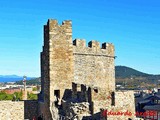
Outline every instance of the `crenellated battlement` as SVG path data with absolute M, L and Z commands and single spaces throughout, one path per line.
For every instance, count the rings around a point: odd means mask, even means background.
M 49 31 L 50 36 L 51 35 L 55 35 L 60 33 L 68 35 L 70 35 L 71 37 L 72 33 L 72 24 L 71 20 L 66 20 L 61 23 L 63 24 L 58 24 L 58 21 L 55 19 L 49 19 L 47 23 L 47 25 L 49 28 L 48 27 Z
M 68 26 L 72 27 L 72 21 L 70 20 L 66 20 L 62 22 L 62 26 Z
M 70 26 L 71 28 L 72 24 L 71 20 L 66 20 L 61 22 L 63 23 L 60 25 L 59 25 L 57 20 L 55 19 L 48 19 L 47 25 L 48 24 L 49 25 L 50 24 L 56 26 Z
M 77 47 L 84 47 L 95 48 L 102 49 L 106 49 L 110 47 L 114 48 L 114 45 L 111 43 L 106 43 L 106 42 L 101 44 L 101 45 L 100 47 L 100 42 L 96 41 L 97 40 L 92 40 L 88 42 L 88 46 L 86 46 L 87 44 L 86 45 L 86 40 L 84 39 L 75 38 L 77 39 L 73 40 L 73 45 Z
M 97 41 L 93 40 L 88 43 L 88 47 L 93 48 L 101 49 L 100 48 L 100 43 Z
M 58 25 L 58 21 L 55 19 L 48 19 L 47 25 L 51 24 L 54 25 Z
M 86 41 L 83 39 L 76 39 L 73 41 L 73 45 L 77 47 L 86 47 Z
M 102 55 L 106 55 L 114 57 L 114 45 L 111 43 L 102 43 L 100 46 L 100 42 L 93 40 L 89 42 L 88 41 L 88 46 L 85 45 L 87 45 L 85 40 L 83 39 L 75 39 L 73 42 L 74 53 L 90 54 L 95 54 L 95 55 L 97 54 Z
M 107 49 L 109 47 L 113 47 L 114 49 L 114 45 L 112 43 L 108 43 L 104 42 L 106 43 L 102 43 L 102 49 Z

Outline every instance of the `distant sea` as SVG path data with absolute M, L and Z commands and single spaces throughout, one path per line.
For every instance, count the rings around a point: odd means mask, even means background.
M 11 75 L 0 75 L 0 82 L 13 82 L 23 80 L 23 76 Z M 27 77 L 27 80 L 31 80 L 32 79 L 36 77 Z

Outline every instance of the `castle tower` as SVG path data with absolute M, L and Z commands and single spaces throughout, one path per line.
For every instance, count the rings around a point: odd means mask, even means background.
M 101 46 L 100 43 L 97 41 L 93 40 L 88 43 L 88 46 L 86 46 L 86 44 L 85 40 L 77 39 L 73 41 L 73 43 L 74 65 L 74 82 L 77 83 L 89 85 L 104 89 L 107 92 L 111 92 L 115 91 L 115 72 L 114 61 L 115 57 L 114 52 L 114 45 L 110 43 L 103 43 Z
M 38 114 L 45 119 L 50 120 L 57 120 L 60 115 L 71 115 L 67 109 L 71 105 L 71 101 L 85 102 L 89 102 L 89 113 L 94 119 L 98 112 L 99 113 L 101 108 L 110 110 L 111 111 L 115 110 L 116 111 L 129 109 L 134 112 L 134 101 L 132 93 L 116 92 L 115 89 L 115 70 L 114 61 L 115 57 L 114 50 L 115 52 L 114 45 L 110 43 L 105 43 L 101 44 L 95 40 L 90 41 L 87 47 L 85 40 L 81 39 L 77 39 L 72 42 L 72 26 L 71 21 L 64 21 L 60 26 L 57 21 L 50 19 L 44 27 L 44 43 L 43 50 L 41 53 L 41 92 L 39 95 L 39 109 Z M 118 119 L 120 118 L 116 116 L 114 120 Z M 119 103 L 119 101 L 126 101 L 124 102 Z M 58 102 L 62 100 L 61 104 Z M 73 84 L 73 89 L 71 90 L 72 86 Z M 74 82 L 74 84 L 71 83 Z
M 109 43 L 103 43 L 101 46 L 99 42 L 94 40 L 90 41 L 86 47 L 85 40 L 77 39 L 72 42 L 72 26 L 71 21 L 64 21 L 60 26 L 56 20 L 50 19 L 44 27 L 44 43 L 43 50 L 41 53 L 41 97 L 39 96 L 44 102 L 42 110 L 44 111 L 40 113 L 45 114 L 47 120 L 55 115 L 52 114 L 56 114 L 56 107 L 53 106 L 53 103 L 58 104 L 62 99 L 67 101 L 67 97 L 71 99 L 72 94 L 71 90 L 72 86 L 72 82 L 84 84 L 91 86 L 98 89 L 102 89 L 104 94 L 101 95 L 100 98 L 105 98 L 102 100 L 105 100 L 107 96 L 106 94 L 115 91 L 115 82 L 114 57 L 115 59 L 114 52 L 114 45 Z M 100 91 L 95 92 L 97 93 L 93 93 L 92 97 L 91 102 L 95 102 L 97 95 Z M 66 105 L 61 104 L 63 108 Z M 51 111 L 54 110 L 54 112 Z
M 57 20 L 53 20 L 49 19 L 47 25 L 44 26 L 44 44 L 43 51 L 41 54 L 41 62 L 42 90 L 42 94 L 44 94 L 44 101 L 52 102 L 55 100 L 55 96 L 61 100 L 64 94 L 65 90 L 70 89 L 71 89 L 71 87 L 73 79 L 73 60 L 72 31 L 72 26 L 71 21 L 65 21 L 61 24 L 63 25 L 58 25 L 58 24 Z

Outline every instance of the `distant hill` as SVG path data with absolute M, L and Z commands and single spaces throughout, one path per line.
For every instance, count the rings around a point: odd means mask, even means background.
M 0 82 L 13 82 L 23 80 L 23 76 L 11 75 L 0 75 Z M 27 81 L 28 80 L 35 78 L 36 77 L 27 77 Z
M 132 68 L 124 66 L 116 66 L 115 69 L 115 74 L 116 78 L 121 77 L 119 78 L 123 78 L 134 77 L 132 76 L 137 77 L 144 77 L 153 76 L 153 75 L 141 72 Z
M 135 84 L 135 86 L 141 84 L 141 83 L 150 84 L 159 84 L 159 82 L 158 82 L 160 79 L 160 75 L 156 75 L 144 73 L 129 67 L 123 66 L 117 66 L 116 65 L 115 70 L 116 83 L 121 83 L 125 81 L 126 82 L 129 84 L 129 83 L 131 84 Z
M 160 79 L 160 75 L 156 75 L 144 73 L 129 67 L 123 66 L 116 66 L 115 69 L 115 74 L 116 78 L 124 78 L 139 77 L 144 77 L 150 79 Z

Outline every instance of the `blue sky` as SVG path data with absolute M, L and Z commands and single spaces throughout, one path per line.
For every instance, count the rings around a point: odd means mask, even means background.
M 116 54 L 117 58 L 115 62 L 116 65 L 123 65 L 127 66 L 132 67 L 143 72 L 151 73 L 156 74 L 160 74 L 160 55 L 159 57 L 160 49 L 160 4 L 159 0 L 98 0 L 67 0 L 69 1 L 61 0 L 4 0 L 0 2 L 0 74 L 3 75 L 12 74 L 32 76 L 40 76 L 40 52 L 42 51 L 43 37 L 43 26 L 49 18 L 57 19 L 60 23 L 64 20 L 72 20 L 73 28 L 73 39 L 78 38 L 84 38 L 87 42 L 91 40 L 97 40 L 101 42 L 112 42 L 115 46 Z

